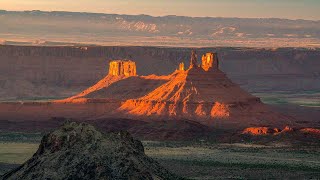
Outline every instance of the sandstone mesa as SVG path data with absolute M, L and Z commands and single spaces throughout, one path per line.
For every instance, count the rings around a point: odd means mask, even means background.
M 238 127 L 261 126 L 267 124 L 276 127 L 283 127 L 292 123 L 292 118 L 270 110 L 268 106 L 262 103 L 260 99 L 250 94 L 231 81 L 219 68 L 219 61 L 217 53 L 206 53 L 201 58 L 201 64 L 198 64 L 198 58 L 196 52 L 192 50 L 189 69 L 186 69 L 184 63 L 180 63 L 176 71 L 169 75 L 165 76 L 158 76 L 154 75 L 144 76 L 138 76 L 135 62 L 131 60 L 116 60 L 110 62 L 109 71 L 108 75 L 96 84 L 77 95 L 71 97 L 66 99 L 56 101 L 53 103 L 111 103 L 110 108 L 103 114 L 97 118 L 118 117 L 146 120 L 177 120 L 186 119 L 196 121 L 208 126 L 231 127 Z

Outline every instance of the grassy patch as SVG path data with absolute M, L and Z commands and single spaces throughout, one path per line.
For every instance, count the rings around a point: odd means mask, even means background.
M 146 147 L 145 151 L 147 155 L 160 160 L 171 160 L 178 161 L 182 163 L 189 163 L 189 165 L 204 166 L 212 166 L 233 168 L 241 168 L 275 169 L 291 170 L 310 171 L 320 171 L 320 159 L 319 152 L 300 151 L 291 149 L 286 150 L 287 147 L 275 148 L 267 147 L 265 148 L 252 146 L 252 147 L 227 146 L 219 144 L 210 146 L 202 147 L 186 146 L 188 147 L 177 147 L 173 148 L 169 147 Z
M 243 169 L 275 169 L 284 170 L 297 171 L 295 170 L 301 171 L 320 172 L 320 167 L 313 167 L 301 165 L 297 165 L 279 164 L 254 164 L 238 162 L 234 163 L 222 162 L 218 161 L 196 160 L 190 160 L 176 159 L 173 161 L 175 161 L 182 164 L 186 164 L 198 166 L 202 166 L 209 167 L 207 166 L 218 167 L 238 168 Z
M 305 149 L 293 149 L 289 147 L 275 147 L 252 144 L 244 144 L 240 143 L 234 144 L 226 144 L 195 142 L 172 142 L 144 141 L 145 151 L 146 154 L 162 163 L 165 167 L 173 172 L 185 177 L 191 177 L 195 179 L 215 179 L 220 176 L 223 179 L 254 179 L 257 177 L 264 177 L 261 179 L 279 179 L 288 177 L 302 179 L 317 179 L 320 175 L 320 152 L 319 148 L 313 150 L 308 147 Z M 39 145 L 41 134 L 35 134 L 3 133 L 0 137 L 7 140 L 0 142 L 0 175 L 1 173 L 1 164 L 7 165 L 21 164 L 30 158 L 37 150 Z M 29 138 L 29 143 L 21 142 L 25 137 Z M 2 171 L 9 168 L 5 167 Z M 23 138 L 19 138 L 21 135 Z
M 11 143 L 1 142 L 0 145 L 0 163 L 15 164 L 21 164 L 23 163 L 27 160 L 32 157 L 32 156 L 36 151 L 38 149 L 39 145 L 38 143 Z
M 278 105 L 285 104 L 289 104 L 287 103 L 289 102 L 284 99 L 282 99 L 274 97 L 264 97 L 266 98 L 262 98 L 262 102 L 266 103 L 267 104 L 274 104 Z

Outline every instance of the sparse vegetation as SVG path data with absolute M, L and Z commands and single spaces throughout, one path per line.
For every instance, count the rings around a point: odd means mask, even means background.
M 0 163 L 13 164 L 21 164 L 23 163 L 31 157 L 35 152 L 39 146 L 39 144 L 37 143 L 25 143 L 5 142 L 1 142 L 0 145 Z
M 0 142 L 6 142 L 13 143 L 11 142 L 20 143 L 39 143 L 43 135 L 42 133 L 30 133 L 12 132 L 1 132 L 0 130 Z
M 275 144 L 271 146 L 251 144 L 244 144 L 240 143 L 236 144 L 208 144 L 204 145 L 196 144 L 192 144 L 186 145 L 186 142 L 184 147 L 171 145 L 165 147 L 161 145 L 157 146 L 151 146 L 145 145 L 146 153 L 149 156 L 154 158 L 168 168 L 173 170 L 181 175 L 195 179 L 215 179 L 219 178 L 223 179 L 227 178 L 244 179 L 253 179 L 260 177 L 263 179 L 274 178 L 278 179 L 289 178 L 320 178 L 320 152 L 318 148 L 314 149 L 310 149 L 301 147 L 299 148 L 288 146 L 280 146 Z
M 276 105 L 296 105 L 310 107 L 320 107 L 319 99 L 318 99 L 320 92 L 318 91 L 310 91 L 296 92 L 292 92 L 280 91 L 282 92 L 262 93 L 254 93 L 255 96 L 261 97 L 262 101 L 267 104 Z
M 155 141 L 145 141 L 144 144 L 146 154 L 160 162 L 163 166 L 177 174 L 185 177 L 189 177 L 193 179 L 214 179 L 218 177 L 222 179 L 228 178 L 235 179 L 247 179 L 259 177 L 264 178 L 273 178 L 280 179 L 288 177 L 297 178 L 320 178 L 320 152 L 319 148 L 310 148 L 306 146 L 302 147 L 294 147 L 287 145 L 276 144 L 270 145 L 265 145 L 248 143 L 224 144 L 196 141 L 165 142 Z M 17 133 L 9 134 L 4 135 L 7 137 L 5 142 L 1 142 L 0 147 L 0 168 L 8 170 L 13 167 L 7 164 L 20 164 L 31 157 L 38 147 L 39 143 L 32 143 L 36 138 L 26 143 L 17 142 Z M 0 136 L 3 140 L 4 133 Z M 12 142 L 9 141 L 12 136 Z M 30 136 L 35 137 L 35 135 Z

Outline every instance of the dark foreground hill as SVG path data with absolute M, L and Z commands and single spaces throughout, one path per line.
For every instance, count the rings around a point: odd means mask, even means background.
M 26 180 L 47 179 L 120 179 L 181 179 L 163 168 L 155 161 L 145 155 L 143 146 L 141 142 L 133 139 L 129 133 L 125 132 L 103 134 L 96 130 L 93 126 L 83 123 L 66 122 L 63 126 L 52 132 L 44 136 L 37 151 L 33 157 L 16 169 L 2 176 L 1 179 L 22 179 Z

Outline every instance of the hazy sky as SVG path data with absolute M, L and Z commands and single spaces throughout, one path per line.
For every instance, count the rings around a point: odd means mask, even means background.
M 172 15 L 195 16 L 228 17 L 248 17 L 252 18 L 257 17 L 270 17 L 296 19 L 307 19 L 320 20 L 320 0 L 0 0 L 0 9 L 9 10 L 36 10 L 59 11 L 70 11 L 95 12 L 125 14 L 146 14 L 155 16 Z

